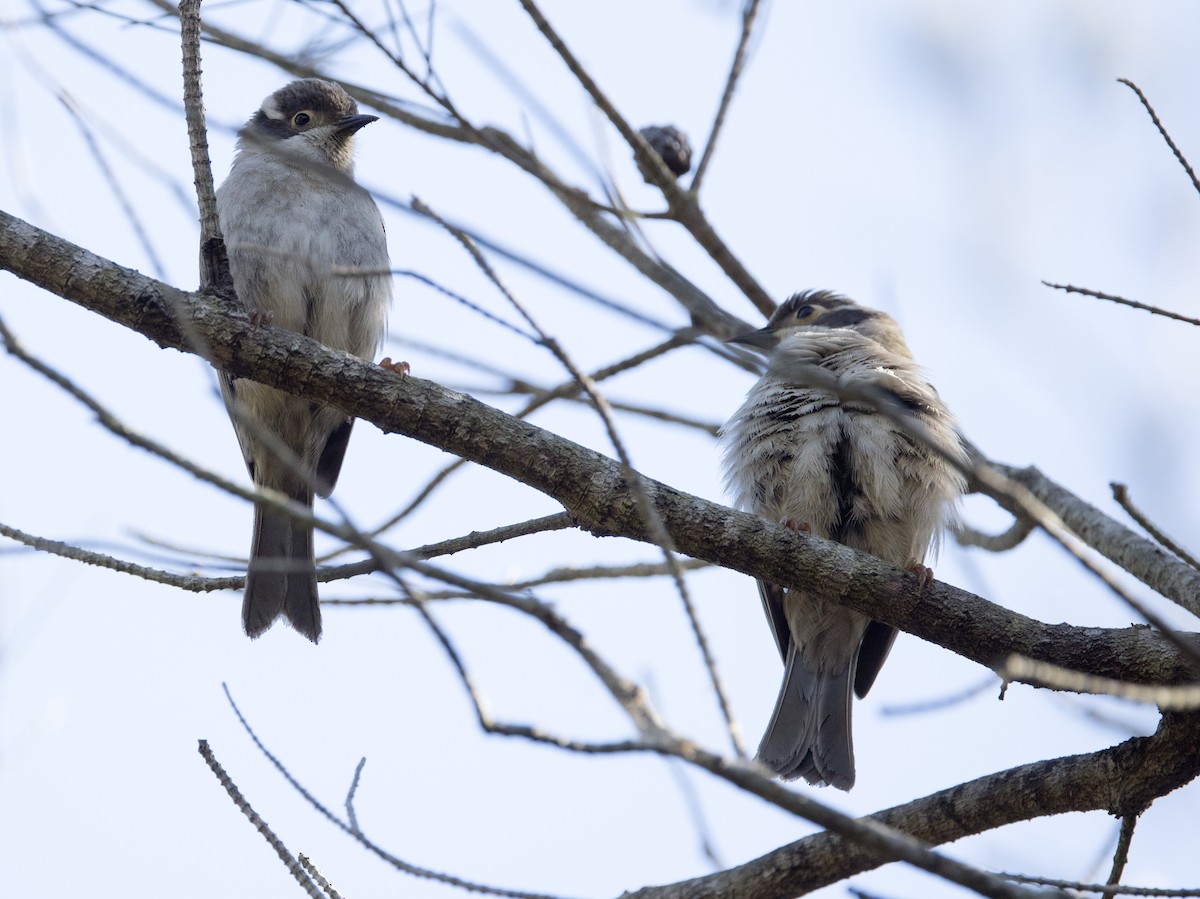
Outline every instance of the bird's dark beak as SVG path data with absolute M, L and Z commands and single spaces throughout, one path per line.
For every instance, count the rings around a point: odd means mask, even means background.
M 338 120 L 336 124 L 338 134 L 347 137 L 353 134 L 369 123 L 373 122 L 378 120 L 378 116 L 363 114 L 346 116 Z
M 781 341 L 776 329 L 767 327 L 730 338 L 725 342 L 745 345 L 767 352 L 774 349 Z

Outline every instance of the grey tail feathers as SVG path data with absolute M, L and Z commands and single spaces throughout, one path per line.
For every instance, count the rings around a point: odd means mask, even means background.
M 793 642 L 789 649 L 783 683 L 769 725 L 758 749 L 758 759 L 786 780 L 802 776 L 813 785 L 829 785 L 848 791 L 856 781 L 851 730 L 851 695 L 853 664 L 838 672 L 819 672 L 809 667 Z
M 253 543 L 243 603 L 243 624 L 247 635 L 254 638 L 266 631 L 280 615 L 285 616 L 294 629 L 316 643 L 321 635 L 321 622 L 313 548 L 313 532 L 310 526 L 256 504 Z M 302 489 L 292 498 L 312 506 L 312 493 Z

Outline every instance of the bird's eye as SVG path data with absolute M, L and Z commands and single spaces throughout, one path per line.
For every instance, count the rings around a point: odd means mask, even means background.
M 798 320 L 802 320 L 812 316 L 815 310 L 812 305 L 807 305 L 800 307 L 796 312 L 794 317 Z
M 292 121 L 295 127 L 301 128 L 307 125 L 312 120 L 309 114 L 305 112 L 299 112 L 294 116 Z

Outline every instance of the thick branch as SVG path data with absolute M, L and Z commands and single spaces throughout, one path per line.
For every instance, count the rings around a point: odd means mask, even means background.
M 212 363 L 237 377 L 247 377 L 335 407 L 372 422 L 386 432 L 407 435 L 516 479 L 560 502 L 578 525 L 598 535 L 653 541 L 616 461 L 465 396 L 416 378 L 399 379 L 392 373 L 277 327 L 252 327 L 243 313 L 204 295 L 187 293 L 101 258 L 0 211 L 0 267 L 143 334 L 163 346 L 189 351 L 189 335 L 199 339 Z M 1188 662 L 1162 638 L 1145 628 L 1105 629 L 1043 624 L 938 581 L 921 592 L 916 578 L 899 568 L 850 549 L 684 493 L 647 478 L 647 490 L 681 553 L 836 601 L 994 669 L 1013 653 L 1090 674 L 1142 683 L 1173 684 L 1191 680 Z
M 871 819 L 910 834 L 928 845 L 941 845 L 994 828 L 1047 815 L 1100 810 L 1122 817 L 1141 813 L 1153 800 L 1190 782 L 1200 771 L 1200 761 L 1195 748 L 1200 742 L 1200 715 L 1166 716 L 1154 737 L 1132 739 L 1103 751 L 1033 763 L 986 776 L 872 815 Z M 626 895 L 630 899 L 790 899 L 879 866 L 878 858 L 846 838 L 824 831 L 778 849 L 748 863 L 721 872 L 666 886 L 648 887 Z

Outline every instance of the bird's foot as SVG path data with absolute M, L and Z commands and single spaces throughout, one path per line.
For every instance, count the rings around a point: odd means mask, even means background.
M 907 571 L 917 576 L 918 580 L 918 593 L 923 592 L 933 581 L 933 570 L 918 562 L 914 561 L 905 566 Z
M 385 357 L 379 363 L 380 367 L 392 372 L 402 377 L 406 377 L 411 370 L 410 364 L 406 361 L 398 361 L 394 362 L 390 357 Z
M 254 329 L 264 326 L 269 326 L 272 322 L 274 313 L 270 310 L 260 309 L 252 309 L 247 313 L 250 323 Z
M 780 522 L 783 526 L 795 532 L 802 533 L 811 533 L 811 527 L 808 522 L 798 521 L 789 517 L 785 517 Z

